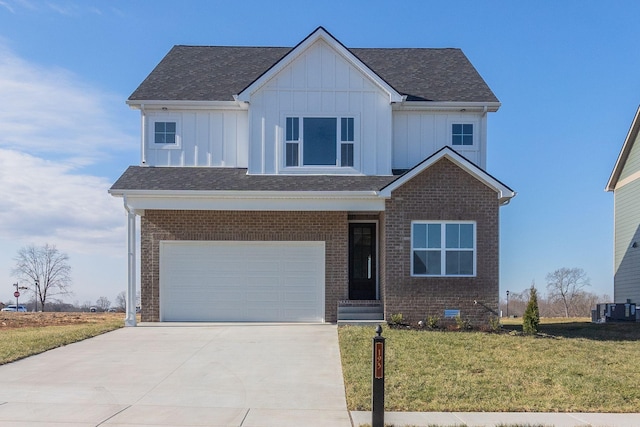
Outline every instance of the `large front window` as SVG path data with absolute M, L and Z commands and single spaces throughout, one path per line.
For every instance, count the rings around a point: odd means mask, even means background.
M 475 276 L 475 244 L 476 238 L 474 222 L 447 222 L 413 221 L 412 226 L 412 247 L 411 272 L 412 276 Z
M 285 167 L 308 166 L 316 167 L 329 166 L 335 166 L 350 167 L 354 166 L 354 117 L 343 117 L 339 118 L 333 117 L 287 117 L 285 125 Z

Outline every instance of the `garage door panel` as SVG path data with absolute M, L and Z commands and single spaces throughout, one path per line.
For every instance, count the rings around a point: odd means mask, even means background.
M 161 320 L 166 321 L 324 321 L 324 271 L 325 251 L 324 242 L 210 242 L 173 241 L 160 243 L 160 292 Z

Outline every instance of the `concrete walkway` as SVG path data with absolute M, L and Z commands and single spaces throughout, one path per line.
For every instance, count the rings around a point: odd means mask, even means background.
M 483 426 L 488 427 L 517 425 L 522 426 L 571 427 L 640 427 L 640 414 L 636 413 L 630 414 L 569 413 L 497 413 L 493 412 L 475 413 L 454 413 L 432 412 L 428 413 L 406 412 L 390 412 L 385 414 L 385 424 L 401 427 L 407 426 L 416 427 L 439 426 L 448 427 L 465 425 L 469 427 Z M 371 412 L 353 412 L 351 414 L 354 427 L 366 424 L 371 424 Z
M 336 329 L 334 325 L 224 324 L 144 324 L 140 327 L 122 329 L 0 367 L 0 427 L 50 426 L 91 427 L 167 427 L 171 426 L 280 427 L 296 426 L 315 427 L 356 427 L 371 423 L 371 412 L 347 412 Z M 385 423 L 396 426 L 456 426 L 539 425 L 559 427 L 640 427 L 640 414 L 474 413 L 409 413 L 394 412 L 385 414 Z
M 163 325 L 122 329 L 0 367 L 0 425 L 4 427 L 43 426 L 138 426 L 237 426 L 248 427 L 327 426 L 350 427 L 351 423 L 346 405 L 336 329 L 336 325 L 218 324 L 173 326 Z

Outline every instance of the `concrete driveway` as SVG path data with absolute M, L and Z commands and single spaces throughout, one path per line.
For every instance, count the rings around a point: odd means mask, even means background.
M 233 324 L 173 325 L 161 324 L 122 329 L 91 339 L 57 349 L 0 367 L 0 426 L 240 426 L 244 427 L 273 426 L 351 426 L 345 400 L 336 325 L 264 324 Z

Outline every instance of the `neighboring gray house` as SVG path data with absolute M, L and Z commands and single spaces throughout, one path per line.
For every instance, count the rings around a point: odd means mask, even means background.
M 497 111 L 501 104 L 460 49 L 384 48 L 350 49 L 320 27 L 294 47 L 247 47 L 175 46 L 126 101 L 142 114 L 140 166 L 130 166 L 110 189 L 111 195 L 122 197 L 128 214 L 129 270 L 127 325 L 135 325 L 136 260 L 140 260 L 142 321 L 253 321 L 332 322 L 353 317 L 356 310 L 378 320 L 401 312 L 409 322 L 453 312 L 476 323 L 486 321 L 490 311 L 498 309 L 499 269 L 499 211 L 516 193 L 486 171 L 488 113 Z M 136 216 L 140 216 L 140 257 L 136 253 Z
M 612 191 L 614 195 L 614 302 L 623 302 L 630 301 L 640 305 L 640 145 L 639 141 L 640 127 L 640 106 L 636 113 L 621 150 L 610 178 L 606 187 L 606 191 Z

